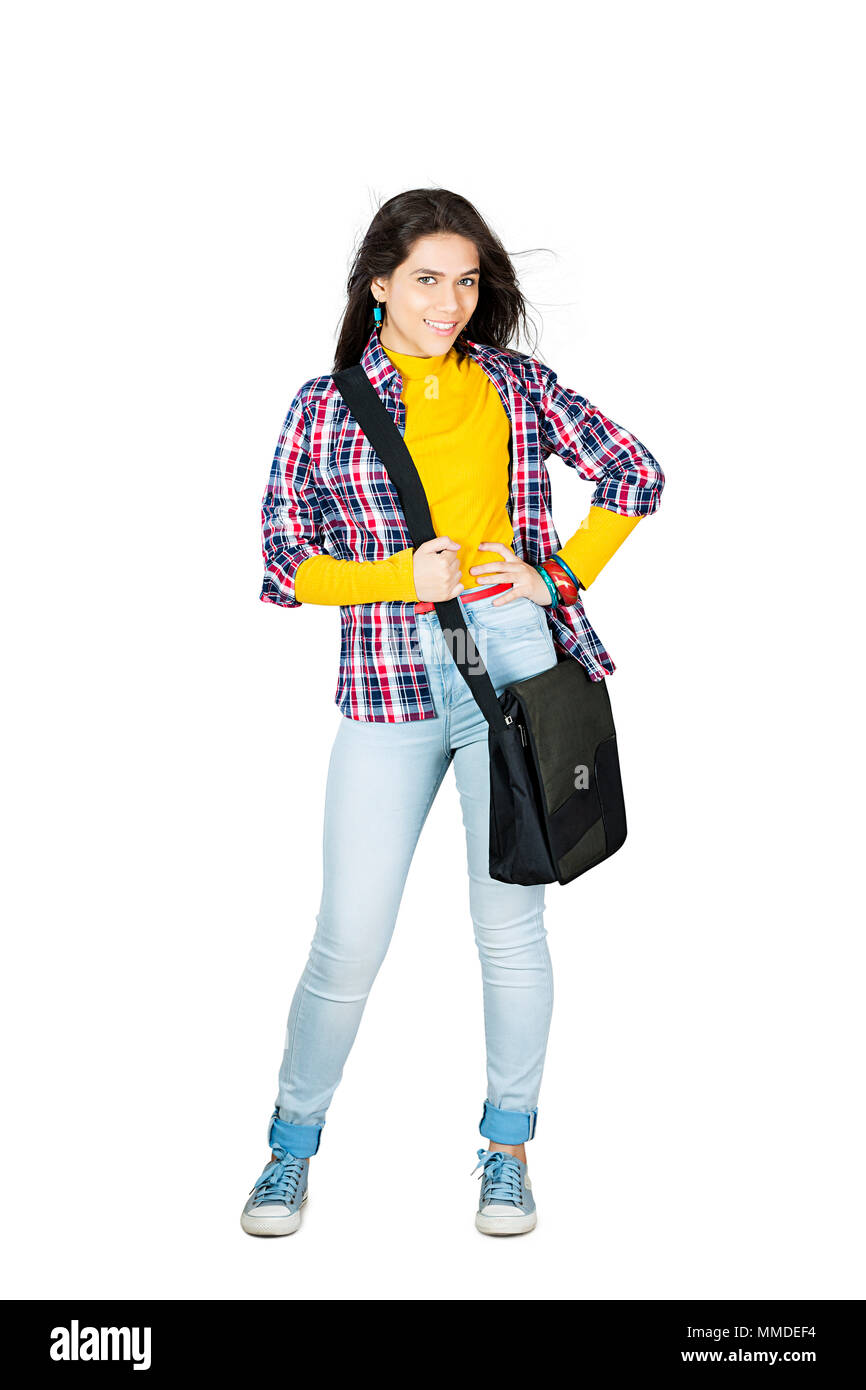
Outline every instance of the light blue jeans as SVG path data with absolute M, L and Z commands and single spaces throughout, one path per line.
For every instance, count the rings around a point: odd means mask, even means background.
M 317 1152 L 327 1111 L 357 1033 L 367 998 L 390 943 L 415 846 L 439 786 L 453 761 L 466 835 L 471 915 L 481 963 L 487 1060 L 487 1093 L 479 1129 L 490 1140 L 516 1145 L 533 1137 L 553 1001 L 552 969 L 543 922 L 545 887 L 507 884 L 489 877 L 489 727 L 453 659 L 449 639 L 458 642 L 464 635 L 444 633 L 435 611 L 415 615 L 420 648 L 429 678 L 436 717 L 396 723 L 358 722 L 342 716 L 332 749 L 326 786 L 323 891 L 309 958 L 292 999 L 269 1139 L 300 1158 Z M 555 665 L 556 653 L 543 608 L 524 596 L 499 605 L 487 596 L 462 604 L 466 623 L 496 690 Z M 441 1124 L 441 1117 L 431 1117 L 430 1130 Z

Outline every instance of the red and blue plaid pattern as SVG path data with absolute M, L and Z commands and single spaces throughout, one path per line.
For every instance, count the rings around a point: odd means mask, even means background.
M 262 547 L 265 571 L 260 600 L 287 608 L 300 606 L 294 591 L 295 572 L 305 558 L 323 554 L 356 561 L 382 560 L 412 544 L 397 494 L 382 463 L 351 415 L 329 374 L 305 381 L 292 401 L 278 443 L 262 503 Z M 598 411 L 586 398 L 559 384 L 555 372 L 530 356 L 469 341 L 464 348 L 494 383 L 511 422 L 509 508 L 514 528 L 513 551 L 518 558 L 537 564 L 561 546 L 552 518 L 551 484 L 544 459 L 553 452 L 596 486 L 591 503 L 628 516 L 649 515 L 658 508 L 664 481 L 662 470 L 648 450 L 633 436 Z M 341 654 L 335 701 L 343 715 L 360 721 L 399 722 L 436 716 L 416 631 L 413 602 L 384 601 L 341 606 Z M 579 660 L 594 681 L 602 679 L 616 667 L 587 619 L 579 593 L 577 603 L 543 608 L 558 651 Z M 360 361 L 402 434 L 407 410 L 401 400 L 402 378 L 382 347 L 374 327 Z

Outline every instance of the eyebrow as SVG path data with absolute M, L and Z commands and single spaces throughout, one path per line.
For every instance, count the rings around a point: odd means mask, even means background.
M 424 268 L 417 268 L 409 274 L 429 274 L 444 277 L 446 272 Z M 462 278 L 467 275 L 474 274 L 480 274 L 479 267 L 474 267 L 464 272 L 457 278 Z

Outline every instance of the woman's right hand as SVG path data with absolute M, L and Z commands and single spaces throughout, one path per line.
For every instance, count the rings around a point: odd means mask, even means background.
M 441 602 L 455 597 L 464 590 L 457 554 L 461 548 L 459 543 L 446 536 L 438 536 L 415 548 L 413 559 L 413 577 L 415 589 L 419 600 Z

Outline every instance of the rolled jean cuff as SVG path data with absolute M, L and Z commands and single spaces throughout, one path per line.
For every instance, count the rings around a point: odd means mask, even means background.
M 482 1135 L 496 1142 L 517 1145 L 533 1138 L 535 1133 L 537 1116 L 537 1108 L 530 1112 L 510 1111 L 500 1109 L 485 1100 L 479 1130 Z
M 308 1157 L 318 1153 L 322 1126 L 306 1126 L 282 1121 L 279 1117 L 279 1112 L 276 1108 L 271 1118 L 268 1135 L 268 1141 L 273 1149 L 275 1145 L 279 1145 L 287 1152 L 296 1157 Z

